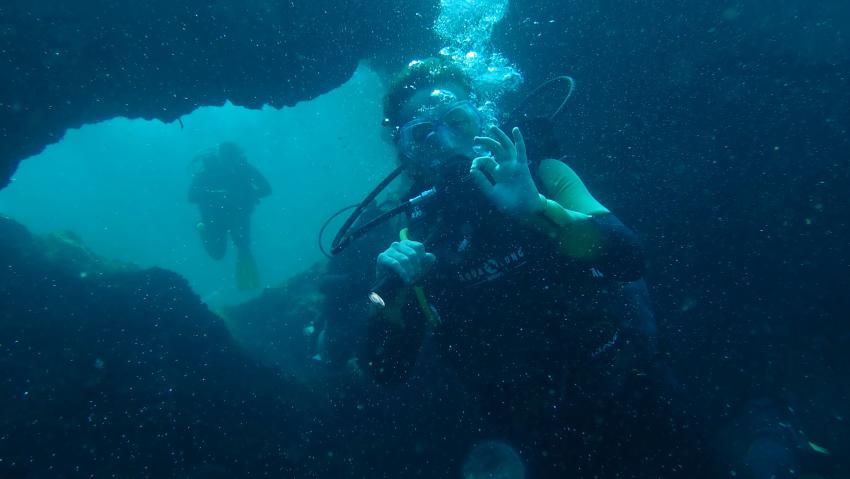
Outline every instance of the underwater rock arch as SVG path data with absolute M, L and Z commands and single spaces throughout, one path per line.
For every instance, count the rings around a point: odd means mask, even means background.
M 157 119 L 170 123 L 201 106 L 230 103 L 250 108 L 290 106 L 315 97 L 342 84 L 352 75 L 360 61 L 387 55 L 400 58 L 422 43 L 432 25 L 438 3 L 431 0 L 374 1 L 324 0 L 173 2 L 162 0 L 135 2 L 37 0 L 30 2 L 11 2 L 0 6 L 0 60 L 4 73 L 0 78 L 0 189 L 6 185 L 20 160 L 40 153 L 44 147 L 61 139 L 68 129 L 117 117 Z

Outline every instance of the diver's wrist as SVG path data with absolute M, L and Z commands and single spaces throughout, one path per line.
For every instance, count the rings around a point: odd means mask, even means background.
M 516 220 L 522 225 L 536 229 L 546 229 L 552 222 L 547 213 L 548 203 L 549 200 L 541 193 L 537 193 L 537 198 L 532 202 L 533 206 L 524 213 L 520 215 L 516 216 Z
M 540 206 L 533 218 L 541 220 L 558 227 L 564 227 L 584 221 L 592 217 L 590 215 L 579 212 L 567 209 L 555 201 L 547 199 L 544 195 L 539 194 Z
M 554 222 L 550 210 L 550 200 L 541 193 L 538 193 L 534 208 L 533 208 L 531 213 L 527 216 L 527 220 L 533 222 L 540 222 L 542 221 L 547 223 Z

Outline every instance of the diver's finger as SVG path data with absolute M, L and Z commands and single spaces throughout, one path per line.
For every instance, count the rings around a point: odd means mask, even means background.
M 417 255 L 421 256 L 425 254 L 425 248 L 423 243 L 417 241 L 409 240 L 403 240 L 401 243 L 413 249 Z
M 476 136 L 474 139 L 474 145 L 482 148 L 493 153 L 496 157 L 503 155 L 507 152 L 501 143 L 494 139 L 489 137 L 484 137 Z
M 386 251 L 385 253 L 390 257 L 398 261 L 401 265 L 407 269 L 409 268 L 411 261 L 410 257 L 399 249 L 401 245 L 395 242 L 393 248 Z
M 409 283 L 409 275 L 402 265 L 391 255 L 389 253 L 390 250 L 388 250 L 378 256 L 377 261 L 377 268 L 379 276 L 381 275 L 381 270 L 386 270 L 397 274 L 405 283 Z
M 396 259 L 392 258 L 387 258 L 387 265 L 391 271 L 395 272 L 401 279 L 405 284 L 410 284 L 411 280 L 410 275 L 400 263 Z
M 487 198 L 492 200 L 493 192 L 493 185 L 483 172 L 478 169 L 474 168 L 470 170 L 470 175 L 477 187 Z
M 521 163 L 527 163 L 528 159 L 527 160 L 526 147 L 523 135 L 518 127 L 514 127 L 512 130 L 513 137 L 517 153 L 517 161 Z
M 415 274 L 410 258 L 398 251 L 393 250 L 389 250 L 385 252 L 388 258 L 388 262 L 392 269 L 405 281 L 408 285 Z
M 395 250 L 409 256 L 416 256 L 416 252 L 414 248 L 409 245 L 406 241 L 402 241 L 395 246 Z
M 490 156 L 484 156 L 475 158 L 472 162 L 471 168 L 480 170 L 485 173 L 488 174 L 492 177 L 495 171 L 498 166 L 498 162 L 494 158 Z
M 499 141 L 507 153 L 513 157 L 515 157 L 517 152 L 516 148 L 512 140 L 508 137 L 506 133 L 496 126 L 492 126 L 490 130 L 491 134 Z
M 419 270 L 421 266 L 421 256 L 411 247 L 404 242 L 400 242 L 396 250 L 407 257 L 409 261 L 411 266 L 410 270 L 415 274 Z

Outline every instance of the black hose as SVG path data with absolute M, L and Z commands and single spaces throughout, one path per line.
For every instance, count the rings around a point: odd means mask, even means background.
M 324 248 L 322 240 L 326 229 L 331 222 L 337 217 L 347 210 L 352 209 L 358 207 L 358 203 L 344 207 L 333 214 L 325 221 L 320 229 L 318 236 L 318 246 L 323 255 L 329 258 L 333 257 Z
M 350 244 L 353 241 L 363 236 L 376 226 L 408 209 L 410 206 L 410 201 L 405 201 L 405 202 L 384 213 L 383 213 L 344 237 L 340 242 L 332 246 L 331 254 L 337 254 Z
M 569 89 L 561 102 L 551 114 L 544 117 L 549 120 L 553 120 L 563 111 L 575 88 L 575 81 L 572 77 L 565 75 L 561 75 L 550 79 L 540 84 L 525 96 L 521 102 L 513 109 L 509 115 L 509 118 L 515 119 L 517 112 L 524 109 L 528 104 L 538 93 L 549 85 L 560 80 L 566 80 L 569 84 Z
M 337 253 L 342 249 L 338 246 L 343 240 L 354 222 L 360 217 L 365 209 L 387 186 L 391 182 L 404 171 L 404 166 L 399 166 L 388 174 L 356 207 L 355 211 L 351 214 L 335 236 L 331 244 L 331 255 L 326 253 L 321 245 L 321 231 L 320 234 L 320 248 L 325 255 L 330 256 Z M 322 232 L 324 229 L 333 217 L 326 222 L 322 229 Z M 334 217 L 347 209 L 346 208 L 334 215 Z M 346 244 L 350 241 L 346 240 Z

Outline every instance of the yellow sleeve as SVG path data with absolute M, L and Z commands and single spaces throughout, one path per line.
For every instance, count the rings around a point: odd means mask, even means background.
M 540 195 L 541 207 L 540 213 L 530 222 L 534 227 L 542 231 L 554 241 L 562 254 L 570 257 L 587 260 L 593 259 L 599 252 L 599 240 L 597 230 L 588 222 L 592 215 L 607 214 L 611 212 L 592 196 L 574 170 L 559 160 L 545 159 L 539 164 L 538 175 L 542 190 Z
M 592 196 L 574 170 L 560 160 L 550 159 L 543 159 L 538 168 L 538 175 L 543 189 L 542 194 L 562 207 L 567 210 L 590 215 L 611 213 L 611 212 Z

